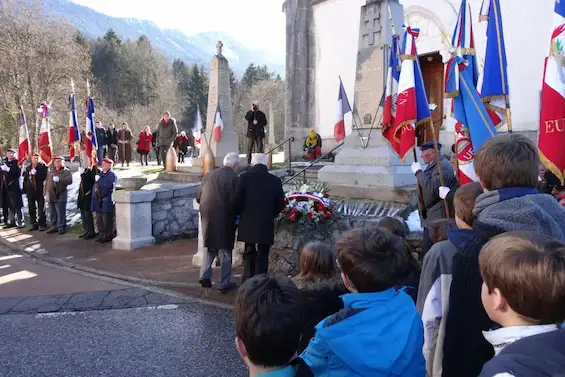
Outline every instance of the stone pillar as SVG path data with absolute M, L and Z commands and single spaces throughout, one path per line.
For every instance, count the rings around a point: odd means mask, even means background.
M 315 72 L 316 63 L 315 44 L 315 32 L 313 14 L 312 0 L 287 0 L 282 7 L 286 15 L 286 65 L 285 88 L 285 123 L 284 128 L 285 139 L 295 136 L 295 141 L 292 145 L 292 157 L 303 155 L 302 148 L 303 142 L 308 133 L 309 128 L 314 127 L 316 123 Z M 289 157 L 285 153 L 285 158 Z
M 112 243 L 112 248 L 120 250 L 132 250 L 153 245 L 156 241 L 152 234 L 152 220 L 151 205 L 156 195 L 153 191 L 116 191 L 114 197 L 116 204 L 116 222 L 117 236 Z
M 207 140 L 211 140 L 211 148 L 214 154 L 217 168 L 223 166 L 223 160 L 226 155 L 231 152 L 239 153 L 238 142 L 238 136 L 233 127 L 233 117 L 232 102 L 230 82 L 230 72 L 228 60 L 222 54 L 223 43 L 220 40 L 217 45 L 217 55 L 214 56 L 211 62 L 209 81 L 209 90 L 208 97 L 206 137 L 202 141 L 201 153 L 205 152 Z M 218 104 L 219 100 L 223 124 L 222 139 L 216 143 L 210 136 L 214 129 L 215 117 Z M 203 155 L 199 157 L 203 158 Z

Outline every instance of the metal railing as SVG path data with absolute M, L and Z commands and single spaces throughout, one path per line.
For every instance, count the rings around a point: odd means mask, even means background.
M 285 185 L 297 178 L 299 175 L 304 174 L 304 179 L 306 182 L 306 171 L 312 167 L 314 165 L 332 153 L 337 149 L 341 147 L 345 143 L 343 140 L 342 142 L 329 151 L 328 152 L 317 159 L 313 161 L 307 166 L 283 182 L 283 185 Z
M 267 152 L 266 155 L 269 156 L 269 160 L 270 164 L 269 168 L 272 168 L 272 153 L 277 150 L 282 146 L 287 143 L 288 143 L 288 174 L 292 174 L 292 144 L 295 140 L 295 138 L 294 137 L 290 137 L 285 140 Z

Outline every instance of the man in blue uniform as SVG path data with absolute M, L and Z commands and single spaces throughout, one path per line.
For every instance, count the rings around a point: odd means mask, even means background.
M 113 219 L 115 208 L 115 203 L 113 200 L 113 194 L 115 190 L 116 182 L 116 176 L 112 169 L 114 161 L 106 157 L 102 162 L 102 172 L 95 177 L 95 181 L 92 198 L 92 208 L 93 212 L 96 212 L 96 219 L 99 235 L 97 242 L 102 243 L 110 242 L 113 238 Z

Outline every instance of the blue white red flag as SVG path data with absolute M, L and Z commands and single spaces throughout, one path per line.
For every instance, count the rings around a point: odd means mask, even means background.
M 480 15 L 480 21 L 488 21 L 487 32 L 487 43 L 485 57 L 484 70 L 481 80 L 481 85 L 477 87 L 484 102 L 486 103 L 492 119 L 495 126 L 499 127 L 506 123 L 506 106 L 509 90 L 507 68 L 507 60 L 503 27 L 501 10 L 499 0 L 483 0 Z
M 218 103 L 214 119 L 214 124 L 213 133 L 214 141 L 220 141 L 222 137 L 222 133 L 224 125 L 223 122 L 220 105 L 219 99 L 218 98 Z
M 50 124 L 49 120 L 50 116 L 49 111 L 49 106 L 46 104 L 41 104 L 38 110 L 39 114 L 40 112 L 41 124 L 40 131 L 38 139 L 38 148 L 40 157 L 46 164 L 50 164 L 52 160 L 53 155 L 50 134 Z
M 18 158 L 18 165 L 23 166 L 27 160 L 31 155 L 31 149 L 27 124 L 23 108 L 22 106 L 18 106 L 19 130 L 19 135 Z
M 552 35 L 550 53 L 545 62 L 545 71 L 542 85 L 539 141 L 538 145 L 541 159 L 546 168 L 559 178 L 562 185 L 565 185 L 565 134 L 565 1 L 556 0 L 555 4 L 554 27 Z
M 197 111 L 195 123 L 193 130 L 193 135 L 196 144 L 201 144 L 202 131 L 203 127 L 202 117 L 198 105 L 197 107 Z
M 345 114 L 346 114 L 352 111 L 351 106 L 344 88 L 341 78 L 340 79 L 340 84 L 337 105 L 337 120 L 334 126 L 334 139 L 338 142 L 344 140 L 346 135 L 345 128 Z
M 469 66 L 463 58 L 456 56 L 451 61 L 446 71 L 446 93 L 451 93 L 453 100 L 454 118 L 463 126 L 468 127 L 473 149 L 478 150 L 486 140 L 496 135 L 498 131 L 491 120 L 483 102 L 482 102 L 476 89 L 473 85 L 472 73 L 468 70 Z
M 383 107 L 383 113 L 382 132 L 383 136 L 389 143 L 393 151 L 400 155 L 400 146 L 395 137 L 397 122 L 397 106 L 399 82 L 401 69 L 400 54 L 400 36 L 395 34 L 392 38 L 387 75 L 386 90 L 386 95 Z
M 68 141 L 70 156 L 72 162 L 76 156 L 75 143 L 80 140 L 80 136 L 79 127 L 76 109 L 76 101 L 75 94 L 71 93 L 68 100 L 70 108 L 69 121 L 69 132 Z
M 457 55 L 468 61 L 469 70 L 472 74 L 473 85 L 476 87 L 479 77 L 476 59 L 476 54 L 473 29 L 472 24 L 472 17 L 470 5 L 467 0 L 462 1 L 452 39 L 452 45 L 456 50 Z
M 98 146 L 96 134 L 95 129 L 95 107 L 94 100 L 89 96 L 86 102 L 86 130 L 85 149 L 86 155 L 89 160 L 89 166 L 92 167 L 97 165 L 97 150 Z

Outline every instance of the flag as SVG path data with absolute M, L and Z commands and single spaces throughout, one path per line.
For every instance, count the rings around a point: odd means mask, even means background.
M 478 78 L 479 78 L 476 56 L 471 10 L 470 6 L 467 0 L 462 1 L 452 39 L 452 45 L 456 50 L 457 55 L 468 61 L 469 68 L 468 69 L 472 76 L 473 86 L 477 87 Z
M 53 156 L 51 142 L 50 134 L 49 111 L 49 106 L 46 104 L 41 104 L 38 112 L 40 113 L 41 123 L 40 131 L 38 141 L 38 148 L 40 157 L 45 164 L 50 164 Z
M 72 92 L 68 99 L 70 108 L 69 129 L 68 143 L 69 147 L 70 155 L 70 160 L 73 161 L 76 155 L 75 143 L 80 140 L 79 128 L 77 115 L 76 110 L 76 101 L 75 94 Z
M 27 160 L 31 155 L 31 149 L 27 124 L 23 108 L 22 106 L 18 106 L 19 128 L 19 135 L 18 158 L 18 165 L 23 166 Z
M 201 144 L 202 131 L 203 127 L 201 114 L 198 105 L 197 107 L 197 111 L 195 123 L 193 130 L 193 136 L 195 140 L 195 144 Z
M 223 122 L 220 105 L 219 101 L 218 99 L 218 103 L 214 119 L 214 124 L 213 133 L 214 141 L 218 142 L 219 141 L 221 140 L 222 136 L 223 126 L 224 128 Z
M 400 75 L 400 55 L 399 36 L 395 34 L 392 38 L 387 75 L 386 90 L 386 95 L 383 107 L 383 113 L 382 132 L 383 136 L 389 143 L 393 151 L 400 155 L 400 145 L 395 139 L 395 133 L 397 122 L 397 110 L 398 90 Z
M 544 78 L 542 84 L 539 141 L 538 145 L 541 159 L 546 168 L 559 178 L 561 184 L 565 185 L 565 135 L 565 1 L 556 0 L 555 6 L 554 25 L 552 36 L 550 53 L 545 62 Z
M 478 181 L 475 171 L 474 166 L 475 154 L 468 127 L 457 121 L 455 128 L 455 134 L 456 138 L 455 145 L 455 151 L 458 161 L 458 167 L 459 183 L 462 185 L 469 183 Z
M 472 72 L 468 70 L 469 67 L 468 62 L 461 57 L 455 56 L 450 62 L 446 71 L 445 90 L 453 99 L 453 107 L 455 120 L 460 123 L 460 127 L 467 127 L 468 129 L 474 150 L 478 150 L 485 141 L 497 134 L 497 130 L 489 116 L 484 104 L 481 100 L 477 91 L 473 84 Z
M 509 92 L 507 69 L 507 60 L 500 4 L 499 0 L 483 0 L 480 15 L 480 21 L 488 21 L 487 32 L 487 43 L 485 57 L 484 69 L 481 86 L 476 86 L 480 91 L 480 96 L 487 105 L 487 109 L 495 126 L 500 127 L 506 123 L 506 105 Z
M 341 78 L 340 79 L 340 83 L 337 106 L 338 104 L 337 115 L 337 120 L 334 126 L 334 139 L 339 142 L 345 139 L 345 122 L 344 115 L 352 111 L 351 106 L 344 88 Z
M 86 119 L 86 130 L 85 149 L 86 155 L 89 160 L 89 166 L 92 167 L 97 164 L 97 149 L 98 147 L 95 129 L 95 107 L 93 99 L 89 96 L 86 102 L 86 110 L 87 114 Z

